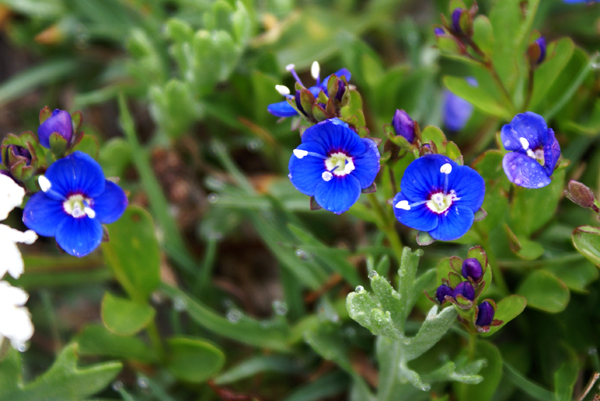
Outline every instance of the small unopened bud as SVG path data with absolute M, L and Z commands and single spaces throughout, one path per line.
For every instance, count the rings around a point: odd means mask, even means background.
M 463 277 L 472 279 L 476 282 L 481 279 L 483 275 L 483 271 L 482 267 L 480 263 L 477 259 L 473 258 L 465 259 L 462 265 L 462 273 Z
M 401 136 L 405 138 L 409 143 L 413 143 L 415 136 L 415 126 L 414 122 L 410 116 L 403 110 L 396 110 L 392 121 L 392 125 L 394 129 L 397 136 Z
M 436 37 L 442 35 L 446 34 L 445 33 L 444 29 L 439 27 L 438 27 L 434 29 L 434 32 Z
M 50 117 L 45 120 L 38 128 L 38 135 L 41 145 L 47 148 L 50 148 L 50 137 L 53 133 L 57 133 L 65 139 L 67 143 L 70 143 L 73 135 L 73 128 L 71 116 L 68 112 L 59 109 L 55 109 Z
M 468 300 L 472 302 L 475 298 L 475 291 L 471 283 L 467 281 L 466 281 L 459 283 L 454 290 L 453 295 L 455 299 L 458 295 L 464 296 L 463 297 Z
M 477 316 L 475 324 L 480 327 L 490 326 L 493 322 L 495 311 L 493 306 L 489 302 L 485 301 L 479 305 L 478 310 Z
M 471 36 L 473 33 L 473 16 L 471 12 L 462 8 L 458 8 L 453 11 L 451 25 L 452 29 L 456 34 L 460 35 L 464 35 Z
M 9 153 L 7 163 L 11 164 L 11 159 L 18 161 L 24 160 L 26 166 L 31 165 L 32 157 L 31 152 L 26 148 L 22 146 L 16 145 L 9 145 L 8 148 Z
M 457 8 L 453 11 L 452 16 L 452 26 L 453 30 L 457 33 L 462 33 L 462 32 L 460 24 L 461 15 L 465 10 L 461 8 Z
M 529 45 L 527 51 L 527 55 L 531 64 L 531 65 L 535 66 L 541 64 L 545 60 L 547 52 L 547 45 L 544 37 L 542 36 Z
M 451 296 L 452 297 L 454 293 L 453 289 L 447 285 L 443 284 L 437 288 L 435 295 L 435 297 L 440 304 L 441 304 L 445 301 L 445 297 L 447 296 Z
M 577 181 L 571 180 L 568 184 L 568 188 L 565 192 L 565 194 L 571 201 L 580 206 L 586 208 L 595 208 L 595 196 L 592 190 L 583 184 Z

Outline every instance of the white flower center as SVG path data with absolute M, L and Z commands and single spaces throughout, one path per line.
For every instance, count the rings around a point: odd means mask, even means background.
M 456 195 L 455 191 L 451 190 L 450 192 L 446 194 L 442 192 L 438 192 L 431 195 L 430 199 L 426 203 L 428 208 L 435 213 L 440 214 L 446 212 L 451 206 L 454 201 L 459 199 Z
M 325 161 L 326 167 L 329 172 L 336 176 L 344 176 L 350 173 L 355 170 L 355 166 L 352 158 L 344 153 L 340 152 L 337 152 L 330 155 Z
M 66 213 L 76 218 L 80 218 L 86 216 L 90 218 L 95 218 L 95 211 L 89 207 L 90 199 L 85 199 L 82 195 L 79 194 L 75 195 L 71 195 L 67 200 L 63 202 L 63 207 Z

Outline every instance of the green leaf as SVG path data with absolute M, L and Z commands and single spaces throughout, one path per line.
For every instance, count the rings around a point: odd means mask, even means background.
M 53 132 L 50 136 L 49 140 L 50 148 L 56 159 L 62 158 L 65 154 L 66 151 L 69 144 L 65 138 L 57 132 Z
M 474 19 L 473 24 L 473 40 L 478 46 L 481 50 L 489 56 L 493 54 L 495 41 L 494 36 L 493 28 L 489 20 L 486 16 L 480 15 Z
M 123 178 L 126 167 L 132 162 L 132 157 L 130 145 L 122 138 L 114 138 L 104 143 L 100 151 L 99 162 L 102 167 L 104 172 L 107 177 L 118 177 Z
M 215 384 L 220 385 L 224 385 L 236 382 L 256 375 L 265 372 L 276 372 L 288 374 L 297 374 L 303 371 L 305 367 L 303 362 L 294 357 L 282 355 L 266 355 L 253 357 L 246 359 L 230 369 L 222 373 L 214 379 Z
M 149 296 L 157 287 L 160 282 L 160 252 L 151 216 L 144 209 L 134 206 L 130 206 L 118 221 L 108 226 L 110 241 L 102 244 L 103 251 L 106 262 L 112 269 L 116 277 L 131 298 L 143 304 Z
M 487 90 L 480 86 L 471 86 L 465 78 L 447 76 L 443 78 L 445 86 L 454 94 L 466 100 L 483 112 L 487 114 L 509 120 L 513 117 L 511 112 L 503 105 L 499 103 L 496 99 L 489 94 Z
M 566 285 L 550 272 L 543 270 L 536 270 L 529 275 L 521 284 L 516 292 L 527 299 L 527 306 L 536 308 L 549 313 L 557 313 L 563 311 L 566 307 L 569 301 L 570 297 L 569 291 Z
M 136 337 L 123 336 L 115 334 L 101 325 L 87 325 L 77 337 L 77 341 L 79 345 L 80 354 L 87 356 L 103 356 L 112 357 L 144 363 L 152 363 L 158 360 L 157 356 L 154 351 L 150 348 L 140 339 Z
M 424 376 L 424 380 L 428 382 L 435 382 L 454 381 L 473 385 L 481 383 L 483 381 L 483 377 L 477 374 L 486 364 L 486 360 L 481 359 L 461 368 L 457 368 L 455 362 L 449 361 L 444 365 L 432 372 Z
M 462 401 L 487 401 L 491 400 L 494 394 L 502 376 L 502 358 L 498 349 L 490 343 L 483 341 L 478 341 L 475 356 L 477 358 L 482 358 L 486 360 L 487 364 L 478 374 L 483 377 L 483 382 L 476 385 L 469 385 L 461 383 L 453 385 L 456 391 L 457 400 Z
M 430 310 L 426 318 L 416 336 L 410 339 L 407 347 L 404 352 L 403 359 L 407 361 L 413 360 L 424 353 L 436 344 L 451 327 L 455 323 L 458 313 L 454 307 L 447 307 L 437 314 L 439 306 L 435 305 Z
M 76 151 L 80 151 L 89 155 L 94 159 L 98 159 L 99 153 L 99 145 L 96 136 L 92 135 L 83 135 L 83 137 L 78 144 L 71 149 L 68 153 L 70 154 Z
M 144 328 L 154 318 L 155 310 L 147 304 L 143 304 L 114 296 L 110 293 L 106 292 L 102 301 L 101 311 L 103 322 L 107 328 L 116 334 L 126 336 L 135 334 Z
M 573 398 L 573 388 L 579 376 L 579 364 L 577 360 L 571 360 L 562 364 L 560 368 L 554 373 L 555 393 L 555 401 L 571 401 Z
M 512 251 L 520 257 L 526 260 L 534 260 L 540 257 L 544 253 L 544 249 L 542 245 L 536 242 L 532 241 L 525 237 L 519 235 L 515 235 L 508 225 L 505 225 L 504 227 L 508 236 L 510 246 Z
M 523 312 L 527 304 L 527 300 L 525 297 L 518 295 L 510 295 L 496 304 L 497 308 L 493 319 L 501 320 L 503 323 L 498 326 L 491 326 L 489 333 L 482 333 L 481 335 L 485 337 L 490 336 L 499 330 L 516 317 Z
M 346 301 L 346 306 L 350 317 L 358 323 L 369 330 L 375 335 L 382 335 L 397 340 L 403 339 L 403 332 L 398 329 L 400 325 L 393 321 L 390 311 L 383 311 L 364 288 L 358 286 L 356 291 L 349 294 Z
M 587 261 L 573 264 L 555 264 L 544 268 L 551 272 L 563 282 L 564 282 L 571 291 L 582 293 L 587 293 L 586 287 L 592 282 L 597 280 L 600 275 L 599 270 L 591 263 Z
M 437 148 L 438 152 L 445 153 L 446 145 L 447 141 L 445 136 L 443 132 L 438 127 L 432 126 L 427 126 L 421 133 L 422 142 L 425 143 L 433 142 Z
M 219 315 L 204 305 L 190 297 L 182 291 L 176 288 L 163 283 L 161 286 L 161 291 L 171 298 L 185 305 L 186 310 L 191 319 L 203 327 L 221 336 L 243 343 L 258 347 L 276 350 L 284 352 L 289 350 L 287 330 L 276 327 L 271 327 L 249 317 L 243 316 L 238 320 L 229 320 Z
M 205 381 L 219 372 L 225 364 L 225 355 L 220 349 L 208 342 L 200 339 L 183 337 L 174 337 L 167 340 L 169 350 L 167 364 L 168 368 L 174 376 L 181 380 L 194 383 L 200 383 Z
M 589 226 L 580 226 L 573 231 L 572 238 L 573 244 L 576 249 L 596 266 L 600 268 L 600 228 Z
M 77 367 L 77 358 L 78 348 L 77 344 L 70 344 L 63 349 L 50 369 L 30 383 L 24 384 L 20 376 L 20 372 L 15 372 L 15 356 L 11 356 L 0 362 L 0 377 L 10 375 L 15 382 L 8 391 L 3 390 L 0 394 L 0 401 L 54 401 L 58 400 L 65 401 L 81 401 L 105 388 L 116 376 L 122 370 L 122 364 L 117 362 L 110 362 L 92 365 L 82 369 Z M 9 354 L 18 352 L 9 347 Z M 8 361 L 8 365 L 3 361 Z

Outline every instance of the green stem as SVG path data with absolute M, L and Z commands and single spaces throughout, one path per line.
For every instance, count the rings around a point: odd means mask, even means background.
M 369 194 L 368 197 L 376 217 L 378 228 L 385 233 L 396 258 L 399 264 L 402 259 L 403 247 L 402 243 L 394 227 L 394 219 L 387 216 L 385 211 L 381 204 L 377 198 L 376 194 Z
M 532 96 L 534 88 L 534 67 L 533 67 L 530 62 L 528 70 L 528 82 L 526 99 L 523 106 L 522 111 L 523 112 L 527 111 L 528 108 L 531 101 Z
M 468 358 L 469 362 L 472 362 L 475 358 L 475 357 L 477 342 L 478 337 L 477 332 L 471 332 L 469 333 L 468 352 Z
M 165 353 L 163 345 L 157 327 L 156 323 L 153 319 L 146 328 L 147 333 L 153 348 L 157 354 L 159 360 L 163 360 Z
M 504 279 L 502 272 L 490 245 L 489 239 L 486 233 L 482 232 L 478 225 L 474 225 L 475 229 L 479 235 L 481 239 L 482 245 L 486 253 L 488 261 L 489 266 L 491 266 L 493 275 L 493 282 L 495 282 L 500 291 L 505 295 L 511 294 Z

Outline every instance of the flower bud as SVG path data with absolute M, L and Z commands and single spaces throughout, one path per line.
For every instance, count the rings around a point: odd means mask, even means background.
M 464 35 L 471 36 L 473 33 L 473 18 L 476 12 L 476 10 L 472 13 L 468 10 L 457 8 L 453 11 L 452 16 L 451 27 L 454 32 L 459 35 Z
M 444 284 L 441 284 L 437 289 L 435 295 L 435 297 L 441 305 L 445 301 L 445 297 L 448 296 L 453 296 L 454 292 L 451 287 L 448 286 Z
M 470 282 L 466 281 L 458 284 L 454 290 L 453 295 L 456 299 L 458 295 L 462 295 L 466 300 L 473 301 L 475 298 L 475 291 L 473 287 Z
M 583 184 L 574 180 L 569 181 L 567 190 L 565 190 L 565 194 L 569 200 L 582 207 L 587 208 L 592 208 L 595 212 L 600 212 L 595 204 L 595 196 L 592 190 Z
M 547 51 L 547 45 L 544 37 L 542 36 L 528 46 L 527 53 L 530 62 L 533 66 L 541 64 L 545 60 Z
M 395 131 L 396 135 L 404 137 L 409 143 L 413 143 L 415 136 L 415 131 L 414 122 L 410 116 L 403 110 L 396 110 L 395 114 L 392 121 L 392 125 Z
M 435 36 L 437 37 L 441 35 L 444 35 L 445 33 L 444 29 L 439 27 L 438 27 L 434 29 Z
M 483 271 L 482 267 L 480 263 L 477 259 L 473 258 L 465 259 L 462 265 L 462 274 L 464 278 L 469 278 L 474 279 L 472 280 L 476 282 L 481 279 L 483 275 Z
M 485 301 L 479 305 L 478 310 L 477 316 L 475 324 L 480 327 L 490 326 L 493 322 L 495 311 L 493 306 L 489 302 Z
M 55 109 L 52 113 L 52 115 L 43 122 L 38 129 L 38 135 L 41 145 L 47 148 L 50 148 L 50 136 L 55 132 L 62 136 L 68 144 L 70 143 L 73 135 L 73 126 L 71 117 L 69 113 L 63 110 Z
M 457 8 L 453 11 L 452 16 L 452 26 L 453 30 L 457 33 L 463 33 L 461 29 L 460 23 L 461 15 L 465 10 L 461 8 Z
M 30 152 L 27 148 L 17 145 L 8 145 L 8 153 L 9 151 L 8 158 L 9 160 L 14 159 L 21 160 L 25 160 L 25 165 L 27 166 L 31 165 L 32 156 Z

